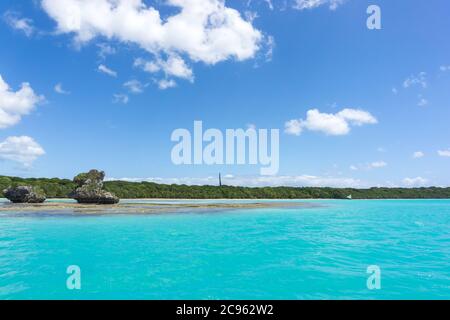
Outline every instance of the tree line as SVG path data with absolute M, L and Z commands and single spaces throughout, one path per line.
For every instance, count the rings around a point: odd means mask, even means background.
M 355 199 L 450 199 L 450 188 L 429 187 L 423 188 L 372 188 L 366 189 L 344 188 L 314 187 L 256 187 L 212 186 L 208 185 L 202 186 L 170 185 L 147 182 L 108 181 L 104 183 L 105 190 L 113 193 L 123 199 L 155 198 L 176 199 L 344 199 L 351 195 Z M 71 180 L 55 178 L 26 178 L 0 176 L 0 197 L 4 197 L 3 190 L 9 187 L 24 185 L 40 187 L 45 193 L 48 198 L 67 198 L 69 193 L 77 187 L 76 183 Z

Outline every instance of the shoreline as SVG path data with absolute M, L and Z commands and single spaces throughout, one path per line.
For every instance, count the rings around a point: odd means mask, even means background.
M 375 198 L 358 198 L 354 199 L 330 198 L 300 198 L 296 199 L 280 198 L 260 198 L 256 199 L 246 198 L 222 198 L 218 199 L 212 198 L 205 199 L 199 198 L 194 199 L 190 198 L 137 198 L 133 199 L 121 199 L 121 201 L 137 201 L 141 200 L 146 201 L 256 201 L 298 201 L 331 200 L 341 201 L 379 200 L 450 200 L 450 198 Z M 50 200 L 71 200 L 68 198 L 58 198 L 56 199 L 47 199 Z
M 342 201 L 346 202 L 351 201 L 386 201 L 437 200 L 445 201 L 450 199 L 357 199 L 353 200 L 337 199 L 163 199 L 150 199 L 146 198 L 136 199 L 122 199 L 119 204 L 104 205 L 96 204 L 80 204 L 75 201 L 65 201 L 73 199 L 62 198 L 50 199 L 43 203 L 37 204 L 26 203 L 22 204 L 15 204 L 10 202 L 6 199 L 0 197 L 0 214 L 13 215 L 22 214 L 39 215 L 43 214 L 48 215 L 118 215 L 124 214 L 129 215 L 175 213 L 194 213 L 207 211 L 211 212 L 237 210 L 266 209 L 278 209 L 282 208 L 291 209 L 301 209 L 322 207 L 327 205 L 318 203 L 315 201 Z M 153 201 L 151 202 L 139 202 L 141 201 Z
M 37 214 L 43 213 L 48 214 L 95 214 L 99 215 L 106 214 L 148 214 L 171 213 L 185 212 L 217 211 L 247 209 L 294 208 L 306 208 L 315 207 L 317 206 L 303 202 L 274 202 L 234 203 L 174 203 L 170 204 L 160 203 L 121 203 L 114 205 L 80 204 L 69 202 L 47 202 L 40 204 L 23 204 L 3 203 L 0 207 L 0 212 L 6 212 Z
M 251 201 L 255 202 L 260 201 L 303 201 L 326 200 L 338 200 L 347 201 L 370 200 L 450 200 L 450 198 L 355 198 L 351 199 L 339 198 L 298 198 L 294 199 L 290 198 L 124 198 L 119 201 L 182 201 Z M 45 203 L 57 201 L 65 201 L 69 200 L 77 201 L 71 198 L 47 198 Z M 0 197 L 0 203 L 9 203 L 8 199 Z

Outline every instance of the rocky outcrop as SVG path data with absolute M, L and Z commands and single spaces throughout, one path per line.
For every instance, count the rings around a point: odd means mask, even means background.
M 3 191 L 4 194 L 7 199 L 14 203 L 43 203 L 46 199 L 45 193 L 39 188 L 30 186 L 20 186 L 16 187 L 12 187 L 7 189 Z
M 119 203 L 120 199 L 113 194 L 104 190 L 103 189 L 103 182 L 105 175 L 104 171 L 92 170 L 87 173 L 82 173 L 76 176 L 73 181 L 77 184 L 78 188 L 69 195 L 69 196 L 74 199 L 79 203 L 86 204 L 115 204 Z

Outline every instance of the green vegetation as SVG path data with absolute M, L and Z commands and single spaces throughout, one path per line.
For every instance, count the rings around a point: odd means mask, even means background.
M 96 170 L 92 170 L 86 173 L 81 173 L 74 177 L 73 182 L 79 186 L 80 187 L 88 183 L 92 183 L 96 184 L 102 182 L 105 176 L 104 172 L 103 172 Z
M 224 186 L 198 186 L 176 185 L 167 185 L 145 182 L 140 183 L 119 181 L 105 182 L 105 190 L 113 193 L 123 199 L 151 198 L 196 199 L 290 199 L 311 199 L 315 198 L 332 199 L 345 199 L 348 195 L 352 195 L 354 199 L 437 199 L 450 198 L 450 188 L 439 188 L 435 187 L 423 188 L 380 188 L 362 189 L 340 188 L 286 187 L 269 187 L 255 188 Z M 0 176 L 0 197 L 4 196 L 2 191 L 11 186 L 29 185 L 41 188 L 49 198 L 65 198 L 78 186 L 72 180 L 53 178 L 49 179 L 43 178 L 36 179 L 34 178 L 26 179 L 15 177 Z
M 34 178 L 26 179 L 16 177 L 12 177 L 0 176 L 0 197 L 4 197 L 3 190 L 9 187 L 24 186 L 32 186 L 36 189 L 41 190 L 46 194 L 48 198 L 65 198 L 72 191 L 76 188 L 76 184 L 69 180 L 64 180 L 56 178 L 49 179 L 45 179 L 41 178 L 37 179 Z
M 44 190 L 39 186 L 33 186 L 32 190 L 36 195 L 38 197 L 42 198 L 46 198 L 46 194 Z

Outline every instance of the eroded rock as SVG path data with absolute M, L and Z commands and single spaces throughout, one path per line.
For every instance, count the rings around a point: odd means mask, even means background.
M 87 204 L 115 204 L 119 203 L 120 199 L 113 194 L 104 190 L 103 189 L 103 182 L 105 175 L 104 171 L 92 170 L 87 173 L 82 173 L 76 176 L 73 181 L 78 185 L 78 188 L 69 195 L 71 198 L 75 199 L 78 203 Z
M 4 194 L 7 199 L 14 203 L 42 203 L 46 200 L 46 196 L 44 192 L 40 188 L 36 187 L 28 186 L 20 186 L 16 187 L 12 187 L 7 189 L 3 191 Z

